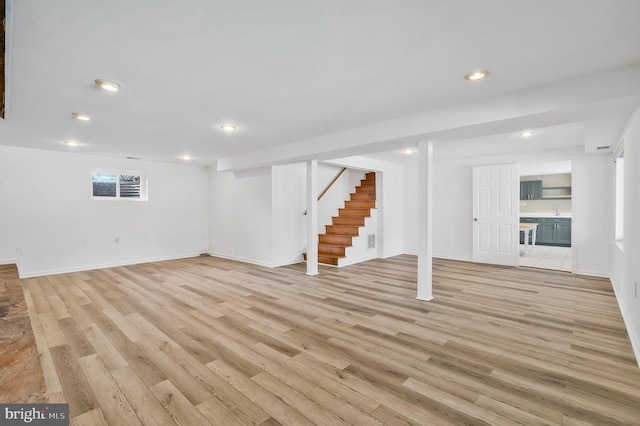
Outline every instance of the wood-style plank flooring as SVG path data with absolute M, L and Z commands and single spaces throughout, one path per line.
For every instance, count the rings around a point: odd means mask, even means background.
M 271 269 L 212 257 L 195 258 L 51 276 L 22 280 L 51 402 L 68 401 L 73 425 L 164 425 L 307 425 L 438 425 L 442 424 L 497 425 L 640 425 L 640 373 L 609 281 L 550 271 L 507 268 L 443 260 L 434 260 L 434 301 L 416 301 L 416 257 L 406 255 L 342 268 L 321 267 L 319 276 L 305 276 L 305 264 Z

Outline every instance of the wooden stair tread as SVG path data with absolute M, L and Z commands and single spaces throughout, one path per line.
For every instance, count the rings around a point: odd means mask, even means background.
M 332 234 L 320 234 L 319 244 L 328 244 L 341 245 L 345 247 L 352 247 L 352 236 L 348 236 Z
M 355 193 L 351 193 L 350 196 L 350 200 L 354 201 L 357 200 L 368 200 L 375 201 L 375 192 L 357 192 Z
M 334 247 L 343 248 L 350 247 L 350 245 L 340 244 L 321 243 L 320 243 L 318 244 L 323 246 L 330 247 Z
M 318 249 L 318 263 L 333 265 L 338 266 L 338 260 L 346 257 L 346 247 L 352 247 L 352 238 L 359 236 L 359 228 L 365 226 L 365 218 L 371 217 L 371 209 L 376 208 L 376 191 L 375 172 L 369 172 L 365 174 L 365 179 L 360 179 L 360 185 L 355 188 L 355 192 L 351 193 L 349 199 L 345 201 L 344 208 L 338 208 L 338 216 L 333 216 L 331 225 L 325 225 L 326 233 L 319 234 Z M 306 253 L 303 253 L 304 257 L 306 261 Z
M 370 208 L 339 208 L 339 215 L 342 217 L 349 216 L 354 217 L 370 217 Z M 343 215 L 344 212 L 344 216 Z
M 364 226 L 365 224 L 365 217 L 351 216 L 353 217 L 332 217 L 332 225 L 341 225 L 360 226 Z
M 356 193 L 364 193 L 371 192 L 375 193 L 376 189 L 376 187 L 374 186 L 367 185 L 365 186 L 360 186 L 356 187 Z
M 375 200 L 348 200 L 346 201 L 345 202 L 345 208 L 357 208 L 368 209 L 375 208 Z
M 335 259 L 346 258 L 346 256 L 342 255 L 324 254 L 322 254 L 318 256 L 320 257 L 335 258 Z
M 359 230 L 356 229 L 355 231 L 348 232 L 345 230 L 338 230 L 334 231 L 330 229 L 328 229 L 326 234 L 329 235 L 347 236 L 352 237 L 359 236 Z M 327 228 L 329 227 L 328 225 Z

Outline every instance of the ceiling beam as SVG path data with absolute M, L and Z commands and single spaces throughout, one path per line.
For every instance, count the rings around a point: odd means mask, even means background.
M 217 163 L 217 171 L 230 171 L 311 159 L 325 160 L 339 157 L 385 151 L 423 140 L 443 141 L 470 138 L 521 130 L 525 128 L 536 128 L 583 121 L 603 116 L 629 114 L 636 109 L 640 100 L 640 64 L 584 77 L 510 93 L 472 102 L 427 111 L 413 115 L 277 146 L 241 155 L 219 159 Z

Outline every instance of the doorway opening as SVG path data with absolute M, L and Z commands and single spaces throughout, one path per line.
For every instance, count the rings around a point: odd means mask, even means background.
M 572 245 L 572 234 L 571 229 L 573 213 L 572 194 L 572 160 L 563 161 L 535 162 L 526 162 L 520 163 L 520 202 L 519 206 L 520 228 L 520 248 L 519 265 L 523 266 L 572 272 L 573 268 Z

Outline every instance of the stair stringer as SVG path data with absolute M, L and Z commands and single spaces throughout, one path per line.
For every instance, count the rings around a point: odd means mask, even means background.
M 376 208 L 371 208 L 370 212 L 370 216 L 365 218 L 365 222 L 364 226 L 359 227 L 359 235 L 352 238 L 352 244 L 350 247 L 346 247 L 345 258 L 339 258 L 337 267 L 341 267 L 351 265 L 365 261 L 374 259 L 378 257 L 377 246 L 378 213 Z M 368 248 L 368 241 L 369 235 L 373 235 L 376 240 L 376 244 L 372 248 Z

